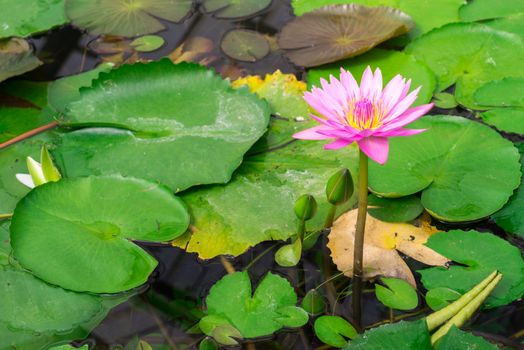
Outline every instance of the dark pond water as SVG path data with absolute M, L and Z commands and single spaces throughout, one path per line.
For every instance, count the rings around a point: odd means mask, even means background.
M 186 331 L 198 321 L 203 299 L 213 284 L 227 273 L 219 258 L 208 261 L 200 261 L 195 255 L 186 253 L 180 249 L 165 245 L 141 245 L 159 260 L 160 264 L 147 286 L 143 287 L 135 297 L 112 310 L 107 318 L 95 329 L 84 343 L 89 343 L 96 349 L 119 349 L 138 336 L 156 345 L 164 344 L 157 349 L 196 349 L 203 336 L 190 334 Z M 158 34 L 166 39 L 166 46 L 152 55 L 144 54 L 144 58 L 154 59 L 168 55 L 185 41 L 198 36 L 206 37 L 217 44 L 224 33 L 234 28 L 250 28 L 271 35 L 276 34 L 284 23 L 293 17 L 289 0 L 275 0 L 271 8 L 255 18 L 239 22 L 218 20 L 196 9 L 189 19 L 181 24 L 165 23 L 168 29 Z M 101 57 L 90 51 L 87 46 L 95 39 L 70 26 L 66 26 L 32 40 L 40 56 L 47 64 L 23 77 L 34 80 L 50 80 L 92 69 L 101 61 Z M 270 270 L 288 277 L 296 288 L 299 297 L 309 290 L 320 285 L 326 278 L 338 273 L 328 258 L 324 263 L 324 258 L 330 255 L 321 238 L 313 249 L 305 253 L 299 267 L 293 269 L 280 267 L 274 263 L 274 254 L 280 243 L 270 242 L 261 244 L 239 257 L 230 260 L 236 270 L 248 269 L 255 282 Z M 510 305 L 479 314 L 464 327 L 495 341 L 504 343 L 518 349 L 520 344 L 510 338 L 524 327 L 524 304 L 516 302 Z M 230 74 L 265 74 L 279 69 L 287 73 L 294 73 L 303 78 L 304 70 L 296 67 L 278 53 L 273 53 L 257 63 L 235 63 L 221 53 L 216 44 L 212 52 L 217 58 L 211 65 L 218 69 L 228 66 Z M 310 325 L 299 330 L 283 331 L 272 337 L 242 346 L 248 349 L 327 349 L 314 336 Z M 348 312 L 351 301 L 344 293 L 348 290 L 349 280 L 343 276 L 334 280 L 336 291 L 321 289 L 328 301 L 330 312 L 352 318 Z M 388 310 L 376 302 L 373 293 L 366 293 L 363 325 L 369 326 L 388 319 Z M 507 235 L 487 220 L 460 228 L 474 228 L 483 231 L 488 230 L 508 239 Z M 433 114 L 450 113 L 474 118 L 469 112 L 462 110 L 435 110 Z M 421 267 L 416 262 L 406 259 L 411 268 Z M 510 239 L 514 244 L 524 248 L 524 242 Z M 426 311 L 422 305 L 415 313 L 419 315 Z M 447 229 L 452 227 L 436 223 L 440 228 Z M 515 141 L 519 140 L 513 135 L 504 135 Z

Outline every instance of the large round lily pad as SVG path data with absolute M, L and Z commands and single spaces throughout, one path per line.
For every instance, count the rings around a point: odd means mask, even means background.
M 367 6 L 386 6 L 398 9 L 409 15 L 415 22 L 416 26 L 408 33 L 411 38 L 419 36 L 424 33 L 448 23 L 459 21 L 458 8 L 467 2 L 464 0 L 441 0 L 437 1 L 431 0 L 292 0 L 292 5 L 296 15 L 302 15 L 305 13 L 324 6 L 329 5 L 349 3 L 355 3 Z
M 330 206 L 325 198 L 325 186 L 330 176 L 341 168 L 349 168 L 355 175 L 358 161 L 357 147 L 352 147 L 336 152 L 322 150 L 323 142 L 298 141 L 277 150 L 247 157 L 229 184 L 196 189 L 182 194 L 182 198 L 188 203 L 192 214 L 192 233 L 176 241 L 177 246 L 185 247 L 188 252 L 197 252 L 202 259 L 208 259 L 221 254 L 239 255 L 250 247 L 267 240 L 285 240 L 296 234 L 297 220 L 293 209 L 295 200 L 302 194 L 311 194 L 316 197 L 318 204 L 318 211 L 315 217 L 307 223 L 307 228 L 312 231 L 321 229 Z M 349 209 L 355 202 L 354 196 L 339 212 Z
M 477 220 L 490 215 L 502 208 L 520 182 L 519 155 L 513 145 L 487 126 L 463 118 L 450 116 L 428 116 L 420 119 L 409 126 L 413 128 L 429 130 L 418 135 L 390 139 L 390 158 L 383 167 L 375 163 L 370 164 L 370 187 L 373 192 L 386 197 L 401 197 L 422 191 L 421 204 L 434 216 L 444 221 L 455 222 Z
M 268 8 L 271 4 L 273 0 L 203 0 L 203 6 L 205 11 L 208 12 L 213 13 L 215 17 L 226 19 L 241 19 L 253 16 Z
M 519 236 L 524 237 L 524 180 L 520 185 L 520 186 L 503 209 L 494 214 L 492 217 L 498 225 L 508 232 Z M 516 144 L 516 145 L 520 152 L 521 158 L 521 171 L 524 177 L 524 142 Z
M 428 69 L 426 65 L 418 61 L 412 56 L 402 52 L 380 49 L 376 48 L 371 51 L 360 56 L 315 68 L 308 71 L 308 86 L 320 86 L 320 78 L 329 79 L 329 75 L 340 76 L 340 66 L 351 72 L 358 81 L 368 65 L 373 69 L 380 68 L 385 82 L 390 80 L 399 73 L 407 79 L 412 79 L 412 87 L 422 86 L 414 105 L 419 105 L 427 103 L 431 100 L 436 84 L 436 80 L 432 71 Z
M 184 63 L 176 65 L 167 60 L 145 64 L 125 65 L 108 73 L 102 73 L 90 88 L 82 89 L 78 100 L 70 104 L 66 114 L 66 125 L 92 127 L 63 135 L 55 156 L 65 176 L 73 177 L 94 174 L 119 174 L 158 181 L 169 186 L 176 191 L 200 184 L 229 182 L 232 172 L 241 164 L 243 156 L 267 129 L 270 111 L 266 102 L 249 93 L 247 89 L 235 90 L 212 71 L 197 65 Z
M 0 0 L 0 6 L 3 15 L 0 18 L 0 38 L 13 36 L 24 37 L 47 30 L 55 26 L 61 25 L 67 21 L 64 11 L 64 0 L 45 0 L 31 1 L 9 0 Z
M 253 338 L 272 334 L 285 326 L 278 320 L 284 316 L 287 308 L 297 306 L 297 296 L 293 288 L 285 278 L 269 273 L 261 281 L 254 292 L 247 272 L 237 272 L 230 275 L 225 276 L 212 287 L 206 299 L 207 313 L 225 318 L 233 326 L 246 338 Z
M 15 37 L 7 39 L 0 39 L 0 82 L 12 77 L 28 72 L 43 64 L 33 53 L 33 50 L 27 41 L 20 38 Z
M 461 20 L 466 21 L 476 21 L 496 18 L 500 18 L 524 12 L 524 3 L 520 0 L 507 0 L 495 3 L 491 0 L 475 0 L 468 3 L 468 4 L 461 7 L 459 12 Z
M 297 65 L 307 67 L 316 66 L 355 56 L 367 51 L 384 41 L 407 32 L 411 29 L 413 24 L 409 16 L 398 10 L 385 7 L 370 8 L 356 4 L 338 5 L 327 6 L 305 14 L 288 22 L 282 30 L 278 40 L 280 47 L 286 51 L 286 56 Z
M 524 77 L 524 69 L 520 57 L 524 57 L 524 42 L 520 36 L 513 34 L 496 30 L 480 24 L 469 23 L 450 24 L 426 34 L 413 42 L 406 48 L 406 52 L 412 54 L 418 59 L 427 64 L 437 77 L 437 91 L 443 91 L 455 83 L 455 93 L 457 101 L 463 105 L 474 109 L 479 108 L 473 97 L 475 91 L 488 82 L 506 77 Z
M 36 187 L 18 203 L 13 216 L 11 227 L 11 243 L 16 259 L 26 268 L 44 280 L 70 290 L 100 293 L 113 293 L 136 287 L 144 283 L 157 264 L 156 260 L 130 240 L 155 241 L 168 241 L 177 237 L 185 231 L 189 223 L 189 218 L 185 205 L 165 188 L 143 180 L 113 176 L 69 179 Z
M 524 261 L 518 248 L 512 245 L 505 240 L 490 233 L 482 233 L 475 231 L 468 231 L 454 230 L 447 232 L 441 232 L 431 236 L 426 245 L 430 248 L 459 264 L 446 267 L 434 267 L 417 271 L 422 275 L 422 282 L 428 290 L 435 288 L 444 287 L 455 290 L 463 294 L 468 291 L 495 270 L 499 271 L 503 276 L 502 280 L 489 296 L 485 303 L 486 307 L 491 308 L 508 304 L 524 296 Z
M 162 19 L 174 22 L 178 22 L 185 18 L 192 8 L 193 0 L 101 0 L 97 1 L 89 0 L 66 0 L 65 10 L 67 15 L 75 25 L 86 29 L 93 34 L 106 34 L 130 37 L 153 33 L 163 30 L 165 27 L 158 19 Z
M 482 23 L 494 29 L 495 29 L 512 33 L 516 34 L 520 36 L 524 39 L 524 11 L 522 13 L 492 20 L 487 22 Z

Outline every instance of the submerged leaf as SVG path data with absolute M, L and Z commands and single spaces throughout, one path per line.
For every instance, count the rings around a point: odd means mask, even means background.
M 400 11 L 385 7 L 370 8 L 356 4 L 327 6 L 296 18 L 285 25 L 280 34 L 278 42 L 281 48 L 285 50 L 288 58 L 299 66 L 311 67 L 358 55 L 391 38 L 408 32 L 413 25 L 409 17 Z
M 255 31 L 240 29 L 234 29 L 225 34 L 221 42 L 221 48 L 224 53 L 230 57 L 236 60 L 250 62 L 255 62 L 265 57 L 270 51 L 269 43 L 263 35 Z
M 416 286 L 413 274 L 405 262 L 400 256 L 397 250 L 427 265 L 444 265 L 448 259 L 423 245 L 433 233 L 437 232 L 436 228 L 430 226 L 427 218 L 422 219 L 419 227 L 405 223 L 389 223 L 380 221 L 368 215 L 366 219 L 366 233 L 364 243 L 364 255 L 363 262 L 365 278 L 369 279 L 379 276 L 384 276 L 404 279 L 412 285 Z M 353 270 L 353 250 L 357 210 L 355 209 L 341 216 L 335 223 L 329 235 L 328 247 L 334 262 L 339 270 L 347 276 L 352 276 Z
M 272 334 L 283 327 L 279 320 L 282 316 L 281 312 L 283 308 L 296 305 L 297 297 L 293 288 L 286 279 L 272 273 L 268 273 L 259 284 L 254 293 L 252 293 L 251 281 L 247 272 L 237 272 L 225 276 L 212 287 L 206 299 L 208 315 L 219 315 L 225 318 L 246 338 L 253 338 Z
M 0 82 L 12 77 L 28 72 L 43 64 L 33 53 L 33 51 L 28 42 L 23 39 L 14 37 L 12 38 L 0 40 Z
M 475 231 L 467 231 L 455 230 L 447 232 L 441 232 L 432 236 L 425 245 L 453 261 L 462 264 L 445 267 L 437 267 L 419 270 L 424 286 L 429 290 L 440 287 L 450 288 L 464 294 L 495 270 L 500 272 L 503 276 L 502 280 L 488 298 L 486 302 L 486 307 L 491 308 L 507 304 L 522 297 L 524 293 L 524 261 L 518 248 L 504 240 L 490 233 L 482 233 Z
M 270 6 L 273 0 L 203 0 L 203 7 L 206 12 L 213 13 L 215 17 L 225 19 L 242 19 L 256 15 Z
M 45 184 L 34 189 L 18 203 L 13 216 L 11 226 L 11 243 L 15 257 L 26 268 L 45 281 L 72 290 L 99 293 L 114 293 L 133 288 L 144 283 L 157 264 L 157 260 L 129 240 L 155 241 L 164 242 L 175 238 L 185 231 L 189 223 L 189 216 L 183 202 L 159 185 L 143 180 L 115 177 L 92 177 L 62 180 Z
M 501 208 L 509 199 L 520 180 L 520 168 L 518 152 L 509 141 L 490 128 L 477 122 L 454 116 L 426 116 L 411 124 L 408 128 L 429 129 L 425 132 L 411 137 L 390 138 L 390 155 L 387 163 L 381 167 L 375 163 L 370 163 L 369 176 L 369 184 L 371 191 L 381 196 L 394 198 L 422 192 L 421 203 L 431 215 L 443 221 L 456 222 L 476 220 L 489 216 Z
M 190 11 L 193 5 L 193 0 L 102 0 L 98 1 L 86 0 L 67 0 L 65 8 L 67 15 L 72 22 L 79 27 L 87 29 L 91 34 L 108 34 L 120 36 L 130 37 L 153 33 L 163 30 L 165 27 L 158 19 L 162 19 L 174 22 L 178 22 L 185 18 Z

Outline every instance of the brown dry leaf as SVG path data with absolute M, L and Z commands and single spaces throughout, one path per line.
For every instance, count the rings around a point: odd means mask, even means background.
M 395 277 L 403 279 L 415 286 L 415 279 L 412 272 L 397 251 L 401 252 L 427 265 L 436 266 L 445 265 L 449 260 L 424 245 L 430 236 L 439 231 L 429 224 L 429 215 L 423 215 L 418 226 L 406 223 L 392 223 L 384 222 L 367 215 L 364 245 L 364 278 L 371 279 L 377 276 Z M 328 247 L 331 251 L 331 256 L 338 269 L 347 276 L 351 277 L 353 272 L 353 252 L 355 228 L 358 210 L 354 209 L 341 216 L 335 223 L 329 235 Z
M 310 67 L 328 63 L 355 56 L 371 49 L 380 43 L 399 35 L 407 33 L 414 25 L 410 17 L 401 11 L 386 7 L 368 7 L 356 4 L 326 6 L 295 18 L 284 26 L 278 40 L 280 47 L 286 51 L 286 56 L 297 65 L 305 67 Z
M 174 63 L 187 62 L 193 62 L 198 63 L 202 65 L 208 65 L 216 60 L 218 57 L 213 54 L 214 46 L 213 42 L 209 39 L 204 37 L 200 37 L 192 37 L 187 40 L 183 43 L 174 51 L 168 56 Z

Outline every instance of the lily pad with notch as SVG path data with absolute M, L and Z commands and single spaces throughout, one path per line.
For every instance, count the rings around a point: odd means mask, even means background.
M 254 293 L 252 291 L 252 285 L 248 272 L 237 272 L 225 276 L 212 287 L 206 299 L 207 315 L 216 315 L 225 319 L 234 327 L 239 330 L 241 335 L 245 338 L 254 338 L 272 334 L 285 326 L 298 327 L 307 322 L 307 317 L 289 317 L 289 315 L 296 314 L 296 311 L 289 311 L 291 307 L 298 309 L 296 293 L 288 281 L 284 278 L 271 273 L 266 274 L 258 285 Z M 303 315 L 307 315 L 304 310 Z
M 390 156 L 388 162 L 383 166 L 374 163 L 370 164 L 370 176 L 369 181 L 371 191 L 383 197 L 395 198 L 410 195 L 422 191 L 421 202 L 425 209 L 433 216 L 441 220 L 451 222 L 463 222 L 481 219 L 490 215 L 502 208 L 518 186 L 520 181 L 520 172 L 519 155 L 513 144 L 500 136 L 497 132 L 482 124 L 459 117 L 447 116 L 426 116 L 411 124 L 409 128 L 429 129 L 423 133 L 407 138 L 390 138 Z
M 235 20 L 248 18 L 256 15 L 269 8 L 272 3 L 272 0 L 203 0 L 203 7 L 205 12 L 211 13 L 216 17 L 222 19 L 231 19 Z
M 413 195 L 394 199 L 377 197 L 377 196 L 371 193 L 368 197 L 368 213 L 372 216 L 382 221 L 389 222 L 407 222 L 415 219 L 423 212 L 424 208 L 421 203 L 419 197 Z
M 168 189 L 144 180 L 112 176 L 65 179 L 36 187 L 18 203 L 12 218 L 11 229 L 11 243 L 14 255 L 21 265 L 43 280 L 70 290 L 98 293 L 116 293 L 136 287 L 144 283 L 158 263 L 154 258 L 132 242 L 132 240 L 163 242 L 171 240 L 184 233 L 189 224 L 189 215 L 183 202 L 172 195 Z
M 79 99 L 69 104 L 63 125 L 82 129 L 62 135 L 59 146 L 54 152 L 55 158 L 64 175 L 69 177 L 117 174 L 162 182 L 177 192 L 195 185 L 228 182 L 234 170 L 241 164 L 244 155 L 250 148 L 267 130 L 270 111 L 266 102 L 249 93 L 246 89 L 235 90 L 213 71 L 199 65 L 186 63 L 174 64 L 168 60 L 143 64 L 125 65 L 106 73 L 101 73 L 89 88 L 81 89 Z
M 224 35 L 221 42 L 221 49 L 226 55 L 238 61 L 255 62 L 263 58 L 269 54 L 270 50 L 270 45 L 266 38 L 261 34 L 255 31 L 242 29 L 233 29 Z
M 381 43 L 396 36 L 406 33 L 412 28 L 413 24 L 409 16 L 398 10 L 385 7 L 370 8 L 356 4 L 326 6 L 296 18 L 286 24 L 279 35 L 278 42 L 281 48 L 285 50 L 286 56 L 294 63 L 299 66 L 310 67 L 325 64 L 361 54 Z
M 452 230 L 448 232 L 440 232 L 431 237 L 425 245 L 459 264 L 447 267 L 436 267 L 418 270 L 422 277 L 422 282 L 428 290 L 441 287 L 449 288 L 463 294 L 481 281 L 494 270 L 499 271 L 503 276 L 502 280 L 489 296 L 485 303 L 485 308 L 492 308 L 508 304 L 524 296 L 524 262 L 519 249 L 505 240 L 490 233 L 482 233 L 475 231 Z
M 91 33 L 96 35 L 107 34 L 120 36 L 131 37 L 154 33 L 164 30 L 165 26 L 161 23 L 160 19 L 175 22 L 180 22 L 188 15 L 193 6 L 193 0 L 102 0 L 98 1 L 86 0 L 66 0 L 65 7 L 66 14 L 73 24 L 85 29 Z
M 339 348 L 344 347 L 347 343 L 346 338 L 352 339 L 356 337 L 358 333 L 354 327 L 346 320 L 339 316 L 329 316 L 325 315 L 320 317 L 315 320 L 314 327 L 315 335 L 324 343 L 331 346 Z
M 401 279 L 393 278 L 381 278 L 381 281 L 385 286 L 376 283 L 375 293 L 378 300 L 387 307 L 398 310 L 411 310 L 417 307 L 419 302 L 417 292 L 415 288 L 407 282 Z

